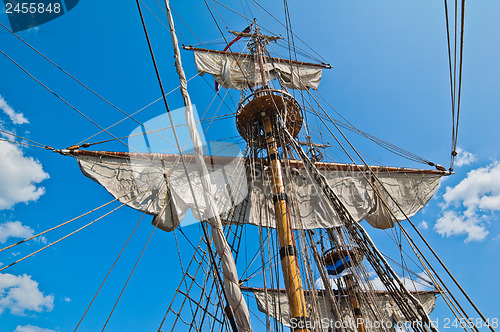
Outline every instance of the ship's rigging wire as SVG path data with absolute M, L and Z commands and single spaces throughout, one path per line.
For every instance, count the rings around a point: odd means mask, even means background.
M 403 149 L 393 144 L 368 133 L 363 131 L 359 129 L 354 125 L 347 119 L 318 91 L 316 92 L 327 104 L 334 112 L 340 116 L 345 123 L 341 121 L 327 117 L 328 121 L 333 122 L 342 127 L 358 134 L 367 138 L 371 140 L 375 143 L 386 149 L 407 159 L 432 166 L 435 166 L 436 164 L 427 159 L 422 157 L 418 155 Z
M 114 212 L 125 205 L 126 205 L 126 203 L 122 203 L 121 205 L 117 207 L 103 215 L 90 222 L 76 230 L 57 240 L 21 258 L 1 268 L 0 267 L 0 272 L 36 254 L 46 249 L 78 232 L 84 229 L 98 221 L 108 215 Z
M 456 147 L 456 138 L 458 134 L 458 120 L 459 110 L 457 110 L 457 117 L 456 132 L 455 129 L 455 121 L 454 123 L 453 132 L 454 132 L 453 136 L 455 137 L 453 142 L 454 146 L 455 147 L 451 150 L 454 151 L 455 151 Z M 459 95 L 460 97 L 460 93 L 461 77 L 461 69 L 462 65 L 461 60 L 461 54 L 460 57 L 460 67 L 459 84 Z M 454 157 L 452 154 L 452 163 L 450 167 L 450 171 L 452 170 L 453 162 L 453 157 Z M 461 43 L 463 46 L 463 24 L 462 27 L 462 43 Z M 164 98 L 165 95 L 164 95 L 157 100 L 157 101 L 162 98 Z M 144 5 L 146 5 L 142 2 L 144 1 L 138 0 Z M 454 88 L 452 83 L 452 91 L 454 91 Z M 453 112 L 453 117 L 455 117 L 455 112 Z M 214 117 L 210 118 L 212 119 L 210 123 L 213 121 Z M 336 123 L 334 121 L 330 119 L 332 123 Z M 112 311 L 110 315 L 108 318 L 108 321 L 110 316 L 111 318 Z M 451 61 L 450 63 L 450 72 L 451 70 Z M 150 12 L 152 11 L 146 6 Z M 346 129 L 351 130 L 351 129 L 343 127 Z M 462 47 L 460 51 L 462 54 Z M 38 146 L 41 148 L 43 148 L 43 146 Z M 361 159 L 362 161 L 362 158 L 363 157 L 359 156 Z M 1 250 L 0 251 L 7 249 L 5 248 Z M 463 1 L 463 5 L 465 2 L 466 1 Z M 357 130 L 358 129 L 354 127 L 354 129 L 355 129 Z M 15 143 L 22 144 L 18 142 L 17 142 Z M 422 158 L 424 161 L 425 163 L 425 159 Z M 321 117 L 321 115 L 317 115 L 320 117 Z M 414 228 L 416 227 L 412 224 Z M 21 243 L 25 241 L 23 241 L 19 242 Z M 117 303 L 116 301 L 115 305 L 115 307 Z M 445 1 L 445 6 L 446 4 L 446 0 Z M 113 140 L 108 140 L 108 141 L 112 141 Z M 98 143 L 102 143 L 103 142 L 98 142 Z M 142 19 L 142 15 L 141 13 L 141 17 Z M 463 17 L 462 15 L 462 19 L 463 21 Z M 458 105 L 460 104 L 458 101 Z M 136 266 L 138 262 L 139 261 L 137 261 Z M 130 280 L 130 276 L 131 276 L 130 274 L 129 278 Z M 256 314 L 252 312 L 254 315 Z M 218 1 L 215 2 L 219 3 Z M 161 22 L 158 18 L 157 19 Z M 125 137 L 120 138 L 122 139 Z M 123 292 L 124 289 L 121 291 Z M 256 2 L 258 4 L 255 0 L 254 2 Z M 459 99 L 461 98 L 459 97 L 458 97 Z M 97 143 L 93 143 L 96 144 L 98 144 Z M 408 271 L 412 272 L 409 270 L 408 270 Z M 130 272 L 133 273 L 133 272 L 134 271 Z M 118 298 L 117 302 L 119 300 Z M 104 331 L 104 328 L 106 325 L 103 328 Z M 227 29 L 227 24 L 226 27 Z M 451 55 L 450 58 L 451 60 Z M 321 97 L 324 99 L 322 96 Z M 147 242 L 146 245 L 147 247 Z M 145 247 L 143 250 L 144 251 Z M 141 255 L 142 257 L 142 252 Z M 128 284 L 128 279 L 127 282 Z M 335 121 L 337 121 L 336 119 Z M 153 132 L 152 130 L 151 132 Z M 112 139 L 114 140 L 116 139 Z M 26 241 L 28 240 L 24 240 Z M 125 284 L 124 288 L 125 286 L 126 286 Z M 286 1 L 285 2 L 286 4 Z M 138 5 L 139 7 L 139 4 Z M 208 7 L 208 4 L 207 5 Z M 242 5 L 243 7 L 243 4 Z M 463 8 L 462 9 L 463 11 Z M 156 18 L 156 15 L 155 16 Z M 215 21 L 215 18 L 214 19 Z M 144 22 L 143 23 L 144 25 Z M 448 27 L 448 24 L 447 25 Z M 288 28 L 287 29 L 288 31 Z M 149 43 L 149 40 L 148 41 Z M 154 62 L 154 59 L 153 60 Z M 160 83 L 161 85 L 161 82 Z M 453 102 L 454 104 L 454 101 Z M 220 108 L 220 105 L 219 106 Z M 459 106 L 458 107 L 459 109 Z M 454 107 L 453 108 L 454 110 Z M 340 132 L 340 129 L 339 130 Z M 154 233 L 154 230 L 153 231 Z M 149 243 L 149 240 L 148 241 Z M 140 260 L 140 257 L 139 258 Z M 135 267 L 134 268 L 135 270 Z M 121 294 L 120 295 L 121 297 Z M 113 309 L 114 311 L 114 308 Z M 107 322 L 106 323 L 107 325 Z
M 1 53 L 6 56 L 10 60 L 33 79 L 36 81 L 65 103 L 101 129 L 101 131 L 91 136 L 76 145 L 81 145 L 90 139 L 104 132 L 113 137 L 113 140 L 117 140 L 128 147 L 130 147 L 118 138 L 109 133 L 109 129 L 127 119 L 131 119 L 138 124 L 147 128 L 144 124 L 132 117 L 133 116 L 160 100 L 163 97 L 161 97 L 130 115 L 112 103 L 102 96 L 65 70 L 30 44 L 16 34 L 6 26 L 0 22 L 1 26 L 35 52 L 51 64 L 80 85 L 106 103 L 126 116 L 125 118 L 105 128 L 100 127 L 99 125 L 88 118 L 86 116 L 49 89 L 10 58 L 3 52 Z M 167 93 L 167 95 L 177 90 L 180 86 L 180 85 Z M 189 78 L 188 82 L 200 75 L 196 73 L 193 77 Z M 155 15 L 158 21 L 163 24 L 159 18 Z M 158 136 L 164 140 L 166 139 L 160 136 Z M 153 133 L 156 131 L 148 130 Z M 167 141 L 168 143 L 172 144 L 171 142 Z M 167 30 L 169 29 L 165 26 Z M 150 10 L 148 6 L 148 10 Z
M 324 58 L 320 55 L 303 40 L 298 36 L 294 34 L 294 36 L 298 39 L 307 47 L 315 53 L 319 58 L 315 58 L 311 56 L 309 56 L 310 58 L 315 60 L 319 60 L 319 62 L 328 63 Z M 217 0 L 212 0 L 212 2 L 214 2 L 218 4 L 245 19 L 249 21 L 251 21 L 251 19 L 245 16 L 226 5 Z M 252 0 L 255 3 L 274 19 L 281 25 L 286 28 L 285 24 L 284 24 L 263 7 L 256 1 Z M 272 34 L 273 32 L 260 25 L 258 25 L 261 29 L 266 31 Z M 300 50 L 302 51 L 307 54 L 304 50 Z
M 192 183 L 188 173 L 186 165 L 183 156 L 182 150 L 177 135 L 170 110 L 165 95 L 162 81 L 159 72 L 154 54 L 149 36 L 144 19 L 141 7 L 139 0 L 135 0 L 140 17 L 142 25 L 147 42 L 151 57 L 154 67 L 158 82 L 162 95 L 169 120 L 171 124 L 176 143 L 189 186 L 192 195 L 195 197 Z M 221 283 L 221 290 L 226 303 L 229 303 L 226 292 L 222 284 L 223 280 L 218 269 L 214 269 L 217 280 Z M 212 264 L 216 264 L 215 256 L 211 247 L 211 244 L 207 246 L 209 254 Z M 201 225 L 203 230 L 203 235 L 205 238 L 207 243 L 210 243 L 208 233 L 205 226 L 202 221 Z M 201 211 L 196 200 L 194 200 L 195 205 L 197 211 Z M 234 324 L 234 316 L 232 322 Z M 229 319 L 231 317 L 226 317 Z
M 352 161 L 354 161 L 352 158 L 352 157 L 343 146 L 340 142 L 331 131 L 328 126 L 327 127 L 325 122 L 324 124 L 328 130 L 333 136 L 337 142 L 342 148 Z M 338 131 L 339 131 L 351 146 L 351 147 L 360 157 L 359 153 L 352 145 L 349 141 L 344 135 L 338 126 L 336 126 Z M 326 114 L 325 110 L 322 108 L 320 104 L 318 104 L 320 108 Z M 324 122 L 324 120 L 320 117 L 318 118 L 322 119 L 320 120 Z M 362 158 L 361 159 L 364 163 L 366 165 Z M 371 186 L 371 182 L 367 182 L 370 183 Z
M 458 4 L 458 0 L 455 0 L 454 7 L 454 35 L 453 62 L 452 59 L 452 44 L 450 34 L 450 26 L 448 0 L 444 0 L 445 17 L 447 41 L 450 83 L 452 118 L 451 156 L 449 172 L 453 171 L 454 162 L 457 155 L 458 134 L 460 114 L 462 83 L 464 36 L 465 20 L 465 0 L 461 0 L 461 5 Z M 460 20 L 460 33 L 458 33 L 458 20 Z M 457 79 L 458 81 L 458 92 L 457 89 Z M 460 7 L 460 16 L 458 11 Z M 457 60 L 458 62 L 458 71 L 457 68 Z
M 114 135 L 105 129 L 90 118 L 71 104 L 52 90 L 46 85 L 40 81 L 30 73 L 23 67 L 1 50 L 0 49 L 0 53 L 3 55 L 20 69 L 32 79 L 64 103 L 94 125 L 111 136 L 124 145 L 130 149 L 136 151 L 124 142 L 120 140 Z
M 171 129 L 171 126 L 166 126 L 168 127 L 164 127 L 156 129 L 130 135 L 124 136 L 119 137 L 119 139 L 123 139 L 128 138 L 140 136 L 147 134 L 163 131 Z M 225 114 L 201 120 L 196 124 L 201 124 L 206 123 L 211 121 L 224 120 L 230 118 L 234 116 L 234 113 L 228 113 L 230 114 Z M 108 139 L 106 140 L 94 142 L 86 143 L 84 147 L 89 147 L 95 145 L 111 142 L 117 140 L 115 139 Z M 177 124 L 176 127 L 184 127 L 187 125 L 185 124 Z M 221 139 L 220 140 L 230 139 L 235 138 L 240 136 L 233 136 L 233 137 Z
M 390 193 L 386 191 L 391 199 L 409 222 L 412 227 L 417 233 L 421 239 L 426 245 L 440 264 L 457 286 L 465 297 L 475 310 L 481 317 L 490 330 L 495 331 L 481 312 L 459 283 L 434 250 L 423 236 L 398 203 L 390 194 Z M 365 166 L 369 167 L 355 148 L 348 139 L 343 133 L 338 126 L 337 127 L 334 122 L 335 126 L 349 145 L 362 160 Z M 414 243 L 413 241 L 406 232 L 400 222 L 398 224 L 401 228 L 405 234 L 406 237 Z M 327 117 L 330 118 L 327 112 L 320 106 L 320 108 Z M 375 175 L 376 174 L 372 174 L 377 181 L 384 187 Z M 434 271 L 437 277 L 439 278 L 439 275 Z M 459 303 L 457 302 L 457 306 L 461 307 Z M 426 257 L 419 250 L 423 257 Z M 344 152 L 349 155 L 347 151 Z M 418 249 L 416 245 L 414 246 Z M 340 142 L 336 141 L 340 144 Z
M 121 143 L 131 150 L 138 152 L 126 143 L 108 131 L 109 128 L 124 120 L 124 119 L 112 125 L 107 128 L 104 128 L 98 124 L 68 102 L 63 98 L 57 94 L 47 86 L 40 81 L 31 74 L 24 68 L 0 49 L 0 52 L 31 78 L 51 93 L 56 97 L 62 101 L 72 109 L 96 126 L 103 132 L 108 134 L 114 138 L 112 139 Z M 125 119 L 129 118 L 133 120 L 137 123 L 150 131 L 163 140 L 170 144 L 174 144 L 173 143 L 151 130 L 142 123 L 138 121 L 116 106 L 108 101 L 98 94 L 89 88 L 66 71 L 61 68 L 48 58 L 34 48 L 26 42 L 18 37 L 22 41 L 36 52 L 43 57 L 53 65 L 57 67 L 67 75 L 110 105 L 122 113 L 126 115 Z M 73 147 L 79 147 L 84 142 L 90 138 L 88 138 Z M 147 106 L 133 114 L 135 114 L 152 104 L 152 103 Z M 199 75 L 197 74 L 190 79 L 190 80 Z M 177 88 L 171 91 L 170 93 L 176 90 Z M 90 137 L 94 136 L 100 133 L 98 133 Z M 162 98 L 161 96 L 157 101 Z M 8 31 L 8 28 L 4 26 Z M 47 149 L 53 149 L 49 147 Z
M 29 144 L 21 142 L 8 140 L 9 139 L 0 138 L 0 141 L 9 143 L 14 144 L 25 146 L 32 147 L 40 148 L 45 150 L 45 147 L 39 146 L 37 145 Z
M 126 115 L 126 118 L 129 118 L 140 125 L 144 125 L 138 121 L 102 96 L 72 75 L 43 54 L 3 24 L 0 22 L 1 26 L 31 49 L 38 54 L 52 65 L 61 71 L 70 78 L 103 101 L 123 114 Z M 114 136 L 107 131 L 109 128 L 105 129 L 101 127 L 96 123 L 75 108 L 51 90 L 29 73 L 22 67 L 0 50 L 0 52 L 15 64 L 28 75 L 37 82 L 73 109 L 92 123 L 101 129 L 101 132 L 105 132 L 114 137 Z M 79 145 L 85 142 L 85 140 L 77 144 Z
M 23 137 L 11 132 L 0 129 L 0 133 L 1 133 L 29 142 L 34 144 L 31 145 L 23 142 L 12 141 L 4 139 L 1 140 L 6 141 L 11 143 L 23 145 L 40 148 L 47 150 L 54 150 L 53 148 L 48 145 L 45 145 L 27 138 Z
M 105 322 L 101 331 L 102 332 L 104 331 L 116 308 L 126 288 L 142 257 L 153 235 L 157 229 L 158 224 L 160 220 L 159 218 L 158 218 L 144 246 L 133 267 L 125 283 L 122 288 L 122 289 L 113 306 Z M 144 212 L 139 221 L 140 222 L 141 221 L 145 214 Z M 154 200 L 151 200 L 150 202 L 150 203 Z M 158 190 L 157 195 L 159 192 Z M 105 279 L 103 282 L 104 283 Z M 96 295 L 97 297 L 97 292 Z
M 108 278 L 115 266 L 121 256 L 138 227 L 142 220 L 145 215 L 145 212 L 144 212 L 135 226 L 127 239 L 118 255 L 114 261 L 104 279 L 100 285 L 92 299 L 83 314 L 76 326 L 74 330 L 74 332 L 76 332 L 79 326 L 85 317 L 90 308 L 101 290 Z
M 39 237 L 45 234 L 61 227 L 79 219 L 92 213 L 97 211 L 114 202 L 118 201 L 129 194 L 138 189 L 144 188 L 145 184 L 144 184 L 139 187 L 124 194 L 98 207 L 88 211 L 78 216 L 60 224 L 42 232 L 34 235 L 30 237 L 17 242 L 4 248 L 0 249 L 0 252 L 12 248 L 21 244 Z M 57 243 L 82 230 L 108 215 L 112 213 L 130 202 L 136 198 L 131 198 L 131 199 L 123 203 L 117 207 L 90 222 L 76 230 L 55 241 L 28 255 L 0 269 L 1 271 L 10 267 L 48 248 Z M 139 195 L 147 190 L 145 190 L 138 193 Z
M 76 217 L 62 223 L 49 229 L 12 244 L 8 246 L 1 249 L 0 248 L 0 252 L 11 248 L 36 238 L 45 234 L 61 227 L 79 219 L 100 209 L 124 197 L 132 192 L 132 191 L 129 192 L 104 204 L 100 206 L 86 212 Z

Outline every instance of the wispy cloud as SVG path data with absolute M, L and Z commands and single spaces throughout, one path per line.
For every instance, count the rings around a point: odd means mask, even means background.
M 428 229 L 429 227 L 427 222 L 423 220 L 423 221 L 420 222 L 419 227 L 420 228 L 424 230 Z
M 26 311 L 36 311 L 34 312 L 50 311 L 53 309 L 54 295 L 44 295 L 44 293 L 40 291 L 38 283 L 31 278 L 31 276 L 25 274 L 18 276 L 10 274 L 0 274 L 0 314 L 8 310 L 15 315 L 26 315 Z
M 34 231 L 31 227 L 24 225 L 18 221 L 8 221 L 0 224 L 0 243 L 4 243 L 11 238 L 19 238 L 24 239 L 30 237 L 34 235 Z M 39 241 L 45 243 L 47 242 L 46 238 L 42 236 Z
M 485 239 L 489 233 L 487 229 L 487 215 L 500 210 L 500 162 L 493 162 L 493 164 L 470 171 L 464 179 L 454 187 L 447 187 L 444 195 L 443 214 L 435 224 L 434 229 L 440 234 L 447 237 L 461 235 L 467 235 L 466 242 L 475 241 L 481 241 Z
M 15 112 L 13 108 L 7 104 L 7 103 L 4 98 L 0 95 L 0 109 L 7 115 L 8 115 L 11 120 L 14 124 L 22 124 L 29 123 L 29 121 L 24 117 L 23 113 L 17 112 Z
M 459 167 L 471 164 L 477 160 L 477 156 L 467 151 L 466 151 L 460 147 L 457 147 L 456 152 L 457 152 L 457 156 L 455 157 L 455 161 L 454 163 L 456 167 Z
M 37 327 L 38 326 L 28 325 L 22 326 L 18 325 L 14 331 L 15 332 L 56 332 L 56 331 L 49 329 Z
M 49 177 L 49 175 L 43 171 L 42 166 L 39 162 L 32 158 L 24 155 L 23 151 L 16 146 L 8 142 L 0 141 L 0 173 L 0 209 L 8 209 L 20 202 L 36 201 L 45 191 L 45 189 L 36 185 Z
M 478 241 L 476 242 L 483 241 L 489 233 L 481 220 L 474 216 L 465 217 L 463 213 L 448 210 L 444 212 L 443 216 L 437 220 L 434 229 L 440 234 L 447 237 L 465 235 L 467 236 L 465 242 Z

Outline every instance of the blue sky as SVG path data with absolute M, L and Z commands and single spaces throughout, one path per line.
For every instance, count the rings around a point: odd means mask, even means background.
M 347 1 L 289 2 L 293 30 L 334 67 L 324 72 L 319 90 L 340 113 L 359 128 L 448 168 L 451 142 L 451 113 L 444 10 L 442 2 L 363 1 Z M 467 3 L 459 145 L 462 150 L 454 175 L 444 179 L 436 196 L 413 220 L 486 315 L 493 319 L 500 314 L 498 280 L 500 252 L 500 229 L 498 215 L 500 208 L 500 147 L 500 114 L 498 105 L 500 66 L 497 59 L 500 52 L 500 3 L 492 0 Z M 7 270 L 0 280 L 0 332 L 72 331 L 141 214 L 128 208 L 122 208 L 76 235 Z M 82 0 L 71 12 L 41 26 L 18 34 L 72 75 L 130 114 L 161 96 L 157 83 L 135 3 L 118 1 L 96 2 Z M 74 159 L 35 148 L 17 148 L 3 143 L 0 150 L 0 247 L 70 219 L 111 200 L 111 196 L 81 174 Z M 0 127 L 55 148 L 63 148 L 82 141 L 100 130 L 37 84 L 2 56 L 0 62 Z M 107 329 L 111 331 L 140 331 L 156 329 L 179 279 L 176 247 L 172 233 L 156 232 Z M 61 73 L 3 29 L 0 33 L 0 48 L 61 96 L 102 126 L 108 126 L 124 117 Z M 147 215 L 79 331 L 93 331 L 100 329 L 152 229 Z M 191 44 L 220 38 L 220 34 L 202 0 L 171 4 L 196 37 L 175 17 L 182 43 Z M 178 86 L 168 31 L 144 8 L 145 15 L 166 91 Z M 23 245 L 0 253 L 0 262 L 6 264 L 41 247 L 44 241 L 51 242 L 94 219 L 90 216 L 75 224 L 48 234 L 44 240 Z M 350 136 L 362 152 L 386 165 L 416 167 L 422 166 L 399 158 L 360 138 Z M 197 77 L 189 85 L 193 101 L 199 109 L 205 109 L 213 98 L 212 80 Z M 285 32 L 270 16 L 263 17 L 254 5 L 243 7 L 240 3 L 231 5 L 244 15 L 258 17 L 260 23 L 276 33 Z M 218 6 L 225 22 L 220 21 L 221 29 L 242 30 L 249 22 Z M 215 124 L 209 138 L 238 135 L 231 119 Z M 143 123 L 164 113 L 164 105 L 157 103 L 136 116 Z M 127 136 L 137 125 L 131 121 L 125 121 L 111 130 L 114 135 Z M 188 78 L 196 74 L 191 53 L 183 52 L 183 60 Z M 262 1 L 272 14 L 284 21 L 282 4 Z M 183 105 L 177 90 L 167 97 L 172 110 Z M 385 234 L 370 229 L 371 236 L 383 248 L 387 246 Z M 449 316 L 441 299 L 432 317 L 442 319 Z M 127 150 L 118 143 L 109 143 L 96 149 Z M 195 237 L 200 235 L 196 225 L 184 229 Z M 154 1 L 144 1 L 162 19 Z M 7 16 L 0 12 L 0 21 L 8 26 Z M 13 289 L 21 289 L 23 297 L 14 297 Z M 90 141 L 109 138 L 102 134 Z M 225 108 L 223 114 L 235 111 Z

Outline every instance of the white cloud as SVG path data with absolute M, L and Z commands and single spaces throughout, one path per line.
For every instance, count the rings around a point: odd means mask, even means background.
M 11 143 L 0 141 L 0 209 L 8 209 L 20 202 L 36 201 L 46 190 L 42 187 L 35 186 L 50 176 L 43 171 L 41 164 L 31 157 L 24 156 L 23 151 Z
M 500 210 L 500 163 L 495 162 L 487 166 L 473 170 L 468 173 L 465 179 L 453 188 L 447 186 L 444 196 L 446 205 L 455 204 L 463 204 L 467 209 L 466 213 L 469 214 L 478 209 L 497 211 Z
M 2 244 L 6 242 L 11 238 L 18 238 L 25 239 L 34 235 L 35 234 L 34 230 L 30 227 L 25 225 L 18 221 L 8 221 L 0 224 L 0 243 Z M 43 243 L 47 243 L 47 239 L 43 236 L 39 236 L 36 240 Z M 12 254 L 15 256 L 17 255 Z
M 443 217 L 439 218 L 435 224 L 434 228 L 440 235 L 448 237 L 453 236 L 467 235 L 465 242 L 477 241 L 481 241 L 485 239 L 489 232 L 486 229 L 485 225 L 475 217 L 472 216 L 466 217 L 462 214 L 452 211 L 445 211 Z
M 4 97 L 0 96 L 0 108 L 5 114 L 9 116 L 9 117 L 14 124 L 22 124 L 29 123 L 29 121 L 24 117 L 23 113 L 18 113 L 13 110 L 7 103 L 3 98 Z
M 37 327 L 38 326 L 28 325 L 22 326 L 18 325 L 14 331 L 15 332 L 56 332 L 56 331 L 49 329 Z
M 38 282 L 31 279 L 31 276 L 25 274 L 18 276 L 10 274 L 0 274 L 0 314 L 8 309 L 13 315 L 25 315 L 27 311 L 36 311 L 34 312 L 50 311 L 53 309 L 54 295 L 45 295 L 38 289 Z
M 457 147 L 456 152 L 457 152 L 457 156 L 455 157 L 455 161 L 454 163 L 456 167 L 459 167 L 471 164 L 477 160 L 477 156 L 467 151 L 466 151 L 459 147 Z
M 64 301 L 69 303 L 70 301 L 71 303 L 71 299 L 68 297 L 64 297 Z
M 500 163 L 494 161 L 493 164 L 470 171 L 464 179 L 454 187 L 447 187 L 444 195 L 443 216 L 438 219 L 434 228 L 438 233 L 446 237 L 458 235 L 467 235 L 466 242 L 484 240 L 489 233 L 486 228 L 487 224 L 487 214 L 500 210 Z
M 24 226 L 21 222 L 17 221 L 8 221 L 0 224 L 0 243 L 4 243 L 10 238 L 27 238 L 34 235 L 34 230 L 28 226 Z
M 425 230 L 428 229 L 428 223 L 426 221 L 422 221 L 419 225 L 419 229 L 420 228 Z

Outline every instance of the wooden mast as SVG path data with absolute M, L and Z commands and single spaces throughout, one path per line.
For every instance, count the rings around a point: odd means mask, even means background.
M 308 317 L 302 280 L 297 258 L 297 251 L 293 231 L 290 220 L 289 204 L 286 195 L 283 177 L 282 166 L 278 151 L 278 145 L 275 138 L 276 134 L 276 129 L 274 125 L 275 116 L 279 113 L 277 109 L 275 113 L 268 111 L 261 112 L 261 121 L 264 128 L 266 146 L 270 163 L 273 198 L 280 249 L 280 255 L 285 284 L 290 310 L 290 321 L 292 325 L 292 330 L 298 332 L 307 332 L 311 331 L 306 327 Z M 262 42 L 257 26 L 256 32 L 254 36 L 255 48 L 259 61 L 262 83 L 264 88 L 268 85 L 264 68 Z M 275 108 L 274 105 L 268 105 L 271 110 Z

